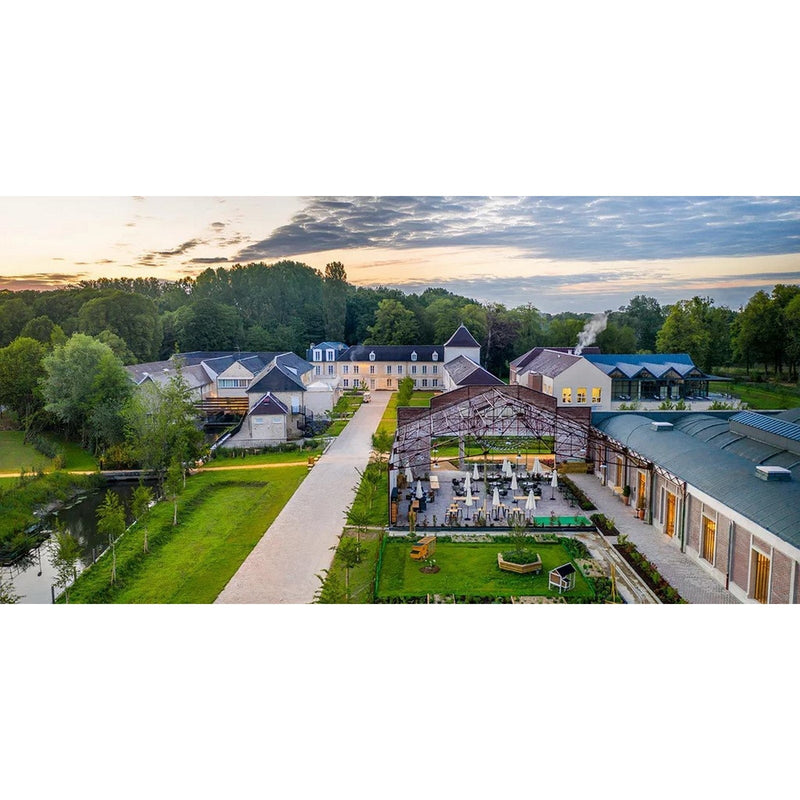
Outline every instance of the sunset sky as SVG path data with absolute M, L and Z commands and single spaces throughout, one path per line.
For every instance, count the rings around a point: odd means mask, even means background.
M 770 289 L 776 282 L 800 282 L 800 197 L 769 197 L 365 197 L 156 197 L 0 198 L 0 288 L 47 288 L 99 276 L 157 276 L 172 280 L 210 267 L 291 258 L 322 270 L 329 260 L 343 261 L 350 281 L 358 285 L 389 285 L 411 292 L 438 285 L 481 301 L 499 301 L 511 307 L 529 302 L 544 311 L 595 311 L 618 307 L 638 292 L 654 296 L 664 303 L 696 294 L 711 296 L 720 304 L 738 307 L 760 288 Z

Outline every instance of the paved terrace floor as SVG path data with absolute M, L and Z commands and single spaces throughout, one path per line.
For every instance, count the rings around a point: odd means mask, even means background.
M 371 403 L 362 405 L 325 454 L 321 457 L 217 599 L 216 603 L 311 603 L 320 584 L 316 575 L 329 568 L 333 558 L 332 547 L 336 546 L 345 524 L 345 513 L 355 497 L 354 491 L 359 481 L 357 470 L 363 470 L 367 464 L 371 448 L 371 439 L 391 396 L 392 392 L 373 392 Z
M 700 566 L 683 554 L 672 539 L 634 516 L 632 508 L 626 505 L 594 476 L 583 474 L 570 474 L 570 478 L 592 501 L 603 515 L 614 518 L 616 528 L 630 540 L 645 557 L 656 565 L 662 575 L 688 603 L 711 604 L 730 604 L 740 602 Z

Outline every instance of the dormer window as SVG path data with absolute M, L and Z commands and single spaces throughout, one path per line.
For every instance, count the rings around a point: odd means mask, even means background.
M 438 354 L 435 350 L 432 355 L 432 360 L 434 361 L 438 361 Z
M 322 361 L 322 353 L 321 349 L 314 349 L 313 352 L 313 360 L 316 361 Z
M 374 351 L 371 351 L 369 355 L 369 360 L 371 361 L 375 361 L 376 356 Z
M 417 355 L 416 351 L 413 351 L 411 354 L 411 361 L 417 361 Z
M 326 361 L 331 362 L 335 360 L 335 351 L 332 349 L 327 349 L 326 352 Z

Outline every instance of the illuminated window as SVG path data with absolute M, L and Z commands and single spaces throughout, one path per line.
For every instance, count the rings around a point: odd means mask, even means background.
M 572 402 L 572 388 L 563 388 L 562 391 L 562 403 L 568 404 Z
M 716 522 L 704 516 L 702 520 L 702 557 L 707 561 L 712 564 L 714 563 L 716 528 Z
M 587 397 L 587 391 L 586 387 L 578 387 L 577 390 L 577 398 L 576 396 L 577 403 L 586 403 Z
M 593 387 L 592 392 L 592 403 L 602 403 L 601 394 L 601 387 Z
M 770 559 L 765 555 L 753 549 L 752 554 L 751 573 L 752 587 L 752 597 L 761 603 L 767 603 L 768 599 L 769 587 Z

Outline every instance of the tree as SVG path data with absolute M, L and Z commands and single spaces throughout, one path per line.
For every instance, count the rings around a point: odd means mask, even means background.
M 628 305 L 620 308 L 620 325 L 629 326 L 635 332 L 637 350 L 654 351 L 656 346 L 656 337 L 666 318 L 666 313 L 655 298 L 642 295 L 637 295 L 631 299 Z M 608 352 L 634 352 L 629 350 L 622 351 L 607 351 Z
M 21 596 L 15 592 L 12 582 L 6 580 L 2 573 L 0 573 L 0 604 L 16 604 L 21 598 Z
M 148 542 L 148 520 L 147 520 L 153 499 L 153 492 L 151 488 L 141 483 L 132 493 L 131 504 L 131 510 L 134 518 L 143 529 L 143 552 L 147 553 L 149 551 Z
M 40 383 L 45 373 L 42 361 L 47 351 L 46 346 L 31 338 L 19 337 L 6 347 L 0 349 L 0 406 L 6 406 L 14 412 L 27 433 L 34 418 L 44 408 Z
M 800 295 L 793 297 L 784 310 L 784 317 L 787 334 L 786 341 L 786 355 L 790 368 L 790 379 L 798 380 L 798 366 L 800 363 Z
M 173 325 L 180 351 L 205 350 L 235 350 L 241 345 L 243 330 L 241 316 L 234 307 L 225 305 L 210 299 L 201 298 L 191 304 L 180 308 L 173 314 Z
M 628 325 L 619 325 L 609 321 L 605 329 L 596 335 L 595 344 L 605 353 L 615 353 L 620 354 L 631 353 L 635 353 L 637 349 L 637 338 L 633 328 Z
M 166 473 L 164 484 L 164 490 L 166 495 L 173 503 L 173 526 L 177 525 L 177 501 L 184 485 L 184 480 L 182 466 L 181 462 L 177 458 L 173 458 Z
M 151 299 L 140 294 L 117 290 L 113 290 L 85 303 L 81 308 L 78 315 L 79 331 L 95 336 L 104 331 L 109 331 L 122 339 L 135 357 L 134 362 L 146 362 L 156 358 L 162 341 L 162 328 L 155 302 Z
M 34 315 L 30 306 L 21 297 L 13 297 L 4 301 L 0 298 L 0 347 L 6 346 L 19 336 L 23 328 Z
M 391 299 L 385 299 L 380 302 L 375 315 L 375 323 L 369 327 L 369 338 L 365 340 L 365 344 L 382 345 L 406 345 L 416 343 L 419 326 L 415 314 L 403 306 L 399 301 Z
M 60 326 L 52 322 L 46 315 L 42 315 L 29 320 L 21 330 L 20 336 L 34 339 L 49 346 L 56 346 L 64 343 L 66 340 L 65 334 Z
M 514 344 L 516 340 L 519 322 L 516 316 L 505 308 L 502 304 L 491 303 L 486 306 L 487 331 L 485 360 L 486 358 L 486 369 L 496 375 L 507 373 L 509 360 L 513 357 Z
M 110 490 L 106 492 L 104 502 L 97 508 L 97 531 L 102 536 L 107 536 L 112 552 L 112 568 L 110 581 L 112 585 L 116 582 L 116 542 L 123 534 L 126 528 L 125 511 L 118 495 Z
M 345 596 L 346 602 L 350 602 L 350 570 L 360 563 L 361 559 L 361 546 L 359 542 L 352 537 L 342 535 L 338 547 L 336 550 L 337 555 L 345 570 Z
M 682 300 L 671 307 L 665 321 L 656 338 L 656 350 L 661 353 L 674 353 L 687 352 L 698 367 L 706 372 L 710 372 L 715 364 L 726 363 L 730 349 L 730 326 L 733 312 L 726 308 L 713 308 L 713 299 L 696 297 L 689 300 Z
M 106 344 L 123 364 L 134 364 L 140 361 L 131 351 L 125 341 L 116 334 L 107 329 L 96 335 L 97 340 Z
M 77 540 L 62 525 L 58 525 L 48 545 L 52 565 L 56 573 L 55 585 L 64 589 L 65 603 L 69 604 L 69 587 L 77 576 L 77 563 L 80 557 L 80 546 Z
M 330 341 L 343 341 L 345 333 L 346 310 L 347 302 L 347 277 L 344 266 L 341 262 L 331 262 L 326 265 L 323 289 L 323 310 L 325 338 Z
M 414 381 L 410 376 L 406 376 L 398 382 L 398 387 L 397 406 L 406 406 L 409 404 L 414 388 Z
M 778 362 L 783 349 L 783 328 L 780 307 L 763 291 L 758 291 L 750 300 L 740 314 L 737 322 L 736 347 L 740 357 L 744 359 L 748 373 L 752 363 L 763 362 L 765 374 L 770 361 Z
M 114 426 L 110 423 L 115 419 L 120 423 L 116 426 L 121 433 L 121 408 L 132 392 L 133 384 L 121 363 L 108 346 L 84 334 L 75 334 L 62 346 L 56 348 L 42 360 L 45 373 L 40 384 L 46 409 L 69 428 L 79 432 L 84 446 L 92 444 L 96 452 L 101 446 L 110 443 L 108 439 Z M 96 425 L 102 423 L 103 430 L 93 429 L 92 419 Z

